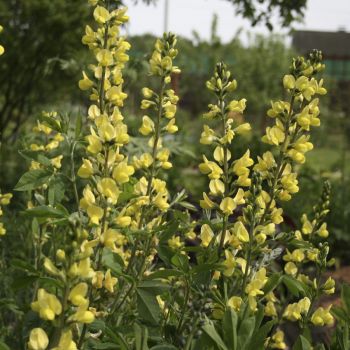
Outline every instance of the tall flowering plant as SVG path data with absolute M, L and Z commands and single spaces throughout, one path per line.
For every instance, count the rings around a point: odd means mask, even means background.
M 94 61 L 83 74 L 78 86 L 89 94 L 91 102 L 85 118 L 77 117 L 74 126 L 71 119 L 55 112 L 44 112 L 34 129 L 36 137 L 22 155 L 30 161 L 30 168 L 20 179 L 15 190 L 29 193 L 26 216 L 31 222 L 33 259 L 25 265 L 32 282 L 31 324 L 23 347 L 31 350 L 118 349 L 287 349 L 284 331 L 290 323 L 295 323 L 299 330 L 292 349 L 310 349 L 318 342 L 311 337 L 311 328 L 332 325 L 334 320 L 330 307 L 319 306 L 320 296 L 334 293 L 335 285 L 333 278 L 325 278 L 324 271 L 332 262 L 328 257 L 326 216 L 328 212 L 330 189 L 326 182 L 319 202 L 310 214 L 301 216 L 299 229 L 291 230 L 284 224 L 283 206 L 298 190 L 298 167 L 306 161 L 305 154 L 313 148 L 310 138 L 310 129 L 320 125 L 319 97 L 327 93 L 317 76 L 324 68 L 320 52 L 314 51 L 307 57 L 295 58 L 282 82 L 287 100 L 273 101 L 266 115 L 273 120 L 262 139 L 271 149 L 255 158 L 248 148 L 244 154 L 236 154 L 235 145 L 243 134 L 251 131 L 250 123 L 238 123 L 236 116 L 244 113 L 247 101 L 233 99 L 238 84 L 224 63 L 218 63 L 207 87 L 213 94 L 213 101 L 204 117 L 206 121 L 199 142 L 209 149 L 198 168 L 208 179 L 208 187 L 199 203 L 188 203 L 185 192 L 170 194 L 167 188 L 166 175 L 172 168 L 170 149 L 166 142 L 179 130 L 175 119 L 179 98 L 170 86 L 173 76 L 181 71 L 174 63 L 178 53 L 176 36 L 169 33 L 156 41 L 149 63 L 149 74 L 157 89 L 143 87 L 139 133 L 146 138 L 145 146 L 131 154 L 127 147 L 131 139 L 123 109 L 127 95 L 123 89 L 123 70 L 127 62 L 130 45 L 119 32 L 128 19 L 125 8 L 121 8 L 118 1 L 90 0 L 95 25 L 86 27 L 82 41 L 89 49 Z M 8 204 L 11 195 L 0 195 L 0 205 Z M 6 233 L 0 223 L 0 235 Z

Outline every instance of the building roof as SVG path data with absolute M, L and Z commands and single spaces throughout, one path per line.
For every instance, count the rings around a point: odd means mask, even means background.
M 350 33 L 343 31 L 333 32 L 311 31 L 294 31 L 293 34 L 292 43 L 295 48 L 303 54 L 307 53 L 314 49 L 317 49 L 322 51 L 325 58 L 346 59 L 350 59 Z

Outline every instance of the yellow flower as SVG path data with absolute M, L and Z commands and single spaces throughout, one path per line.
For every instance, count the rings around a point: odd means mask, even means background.
M 53 157 L 50 161 L 51 163 L 55 168 L 60 169 L 61 167 L 61 162 L 63 158 L 63 155 L 59 155 L 61 156 L 58 156 L 54 158 Z
M 215 204 L 216 203 L 212 202 L 205 192 L 203 192 L 203 200 L 200 200 L 200 206 L 204 209 L 210 209 L 214 208 Z
M 59 341 L 58 347 L 53 348 L 52 350 L 77 350 L 77 346 L 73 339 L 71 330 L 64 330 L 62 334 Z
M 328 230 L 327 229 L 327 223 L 323 223 L 317 232 L 318 235 L 323 238 L 327 238 L 329 234 Z
M 0 47 L 0 56 L 2 56 L 4 54 L 5 50 L 3 46 L 1 44 Z
M 311 303 L 309 298 L 306 297 L 302 299 L 297 303 L 289 304 L 285 310 L 282 317 L 286 318 L 291 321 L 297 321 L 301 319 L 303 314 L 305 314 L 306 315 L 309 310 Z
M 277 316 L 277 312 L 274 304 L 272 301 L 268 301 L 264 309 L 265 315 L 269 317 L 273 317 Z
M 90 219 L 90 222 L 93 224 L 98 225 L 100 220 L 103 216 L 104 211 L 103 210 L 103 209 L 95 205 L 90 205 L 87 209 L 87 213 Z
M 88 144 L 87 151 L 93 154 L 95 154 L 99 153 L 102 149 L 102 145 L 100 140 L 98 136 L 93 132 L 92 134 L 87 136 L 86 139 L 88 142 Z
M 125 237 L 118 231 L 114 229 L 108 228 L 101 236 L 101 241 L 104 245 L 106 247 L 110 248 L 111 250 L 115 250 L 115 243 L 120 246 L 123 244 L 124 240 Z
M 85 298 L 88 290 L 88 286 L 87 284 L 83 282 L 78 284 L 70 291 L 68 299 L 76 306 L 78 306 L 86 303 L 87 301 Z
M 111 178 L 102 178 L 97 184 L 97 188 L 99 192 L 107 198 L 108 202 L 112 204 L 116 204 L 118 200 L 120 193 L 120 191 L 115 181 Z
M 325 309 L 322 307 L 317 308 L 315 312 L 313 314 L 311 318 L 311 322 L 316 326 L 320 326 L 331 325 L 334 323 L 334 319 L 331 313 L 330 312 L 331 305 Z
M 258 295 L 263 295 L 264 293 L 261 289 L 264 287 L 268 279 L 266 276 L 266 269 L 264 268 L 260 268 L 253 278 L 247 286 L 245 290 L 245 291 L 250 297 L 254 297 Z
M 242 157 L 236 161 L 235 162 L 232 169 L 234 173 L 238 176 L 240 176 L 249 174 L 249 169 L 247 168 L 251 166 L 255 163 L 254 162 L 252 158 L 250 158 L 250 150 L 248 149 Z
M 183 245 L 183 241 L 182 243 L 181 240 L 179 236 L 173 236 L 172 238 L 168 240 L 168 244 L 171 249 L 176 250 L 180 249 Z
M 113 177 L 117 182 L 118 184 L 122 184 L 128 182 L 129 182 L 130 176 L 134 174 L 134 170 L 135 171 L 133 166 L 127 164 L 127 160 L 125 160 L 117 165 L 113 170 Z
M 287 262 L 287 263 L 284 268 L 284 271 L 289 275 L 295 276 L 297 274 L 298 270 L 297 266 L 292 262 Z
M 294 76 L 290 75 L 285 75 L 283 78 L 283 85 L 285 89 L 290 89 L 290 90 L 295 88 L 295 80 Z
M 335 291 L 335 280 L 330 277 L 329 277 L 322 287 L 323 292 L 328 295 L 333 294 Z
M 227 248 L 225 251 L 225 262 L 224 260 L 223 265 L 225 268 L 223 274 L 228 277 L 232 276 L 234 272 L 234 270 L 237 264 L 236 263 L 235 258 L 231 251 L 230 252 Z
M 110 15 L 109 11 L 105 8 L 101 6 L 97 6 L 94 11 L 93 15 L 97 23 L 103 24 L 110 20 Z
M 94 172 L 93 169 L 93 167 L 91 161 L 87 159 L 83 159 L 83 163 L 79 169 L 77 173 L 81 178 L 88 178 L 92 176 Z
M 165 112 L 164 114 L 166 118 L 170 119 L 174 117 L 176 113 L 177 108 L 175 104 L 173 104 L 169 101 L 163 105 L 163 107 Z
M 44 261 L 44 267 L 46 272 L 54 276 L 56 276 L 60 275 L 60 271 L 59 270 L 53 263 L 49 258 L 45 258 Z
M 305 255 L 302 249 L 295 249 L 291 254 L 287 248 L 287 254 L 284 255 L 283 258 L 286 261 L 291 261 L 299 263 L 303 261 L 305 259 Z
M 227 197 L 226 197 L 221 201 L 220 206 L 220 208 L 222 212 L 226 215 L 228 215 L 232 214 L 234 210 L 235 210 L 237 206 L 233 198 Z
M 240 309 L 241 305 L 243 301 L 241 297 L 236 296 L 232 296 L 227 302 L 226 306 L 233 308 L 237 313 Z
M 139 132 L 143 135 L 146 136 L 148 135 L 154 131 L 154 123 L 152 119 L 151 119 L 147 116 L 143 116 L 142 122 L 142 126 L 139 128 Z
M 219 146 L 218 145 L 215 149 L 214 154 L 214 158 L 219 164 L 223 164 L 224 162 L 224 152 L 225 152 L 223 147 Z M 226 150 L 227 158 L 227 160 L 230 160 L 231 158 L 231 152 L 228 150 Z
M 249 242 L 249 234 L 247 230 L 241 221 L 237 221 L 234 225 L 233 229 L 232 230 L 233 235 L 237 237 L 238 238 L 240 242 L 246 243 Z
M 200 171 L 204 174 L 208 174 L 208 177 L 211 179 L 219 179 L 223 172 L 223 171 L 215 162 L 209 161 L 208 160 L 205 156 L 203 156 L 204 162 L 205 163 L 201 163 L 199 166 Z
M 243 113 L 246 107 L 246 99 L 242 99 L 238 101 L 236 100 L 231 101 L 228 106 L 228 110 L 232 112 Z
M 111 293 L 115 292 L 114 291 L 114 287 L 116 284 L 118 280 L 117 278 L 113 277 L 112 277 L 110 269 L 108 269 L 105 275 L 104 284 L 105 289 L 106 289 Z
M 217 179 L 213 179 L 215 180 L 211 180 L 209 184 L 210 193 L 216 196 L 221 195 L 225 192 L 225 187 L 224 183 L 221 180 Z
M 47 335 L 45 331 L 41 328 L 35 328 L 31 330 L 29 338 L 28 345 L 29 350 L 46 350 L 48 346 L 49 342 L 48 336 Z
M 92 88 L 93 84 L 93 83 L 88 77 L 84 71 L 83 72 L 83 79 L 80 80 L 78 84 L 80 89 L 84 91 L 89 89 Z
M 303 214 L 301 220 L 303 224 L 302 229 L 302 233 L 306 235 L 311 234 L 313 231 L 313 226 L 309 220 L 308 219 L 306 214 Z
M 200 235 L 201 241 L 201 245 L 204 247 L 208 247 L 211 241 L 214 236 L 214 234 L 211 228 L 208 224 L 204 224 L 203 226 L 202 224 Z
M 171 119 L 168 123 L 163 129 L 169 133 L 172 134 L 177 132 L 178 130 L 178 126 L 176 125 L 175 124 L 176 121 L 174 117 L 173 119 Z
M 285 141 L 285 134 L 284 130 L 283 125 L 282 126 L 278 120 L 276 122 L 277 125 L 272 127 L 267 127 L 266 130 L 266 134 L 263 136 L 262 141 L 269 144 L 274 145 L 278 145 Z
M 87 299 L 85 302 L 79 305 L 75 313 L 68 318 L 69 321 L 73 321 L 81 323 L 88 324 L 93 322 L 95 318 L 94 314 L 90 311 L 88 310 L 89 306 L 89 303 Z
M 272 337 L 272 341 L 271 345 L 272 349 L 278 349 L 283 350 L 287 348 L 287 346 L 285 342 L 284 341 L 284 332 L 280 330 L 278 330 Z
M 37 300 L 38 301 L 32 302 L 31 307 L 33 311 L 38 312 L 40 317 L 45 320 L 51 320 L 51 321 L 55 319 L 55 316 L 60 315 L 62 311 L 62 307 L 60 302 L 55 295 L 46 292 L 44 289 L 40 288 L 38 291 Z
M 211 129 L 208 125 L 204 125 L 203 127 L 203 131 L 201 134 L 200 143 L 202 144 L 209 145 L 213 143 L 216 139 L 217 138 L 214 130 Z

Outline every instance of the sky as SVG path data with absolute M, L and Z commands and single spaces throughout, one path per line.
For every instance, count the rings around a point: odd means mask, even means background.
M 249 21 L 243 19 L 239 16 L 235 15 L 234 8 L 228 1 L 220 0 L 168 0 L 169 4 L 169 9 L 168 30 L 185 37 L 189 38 L 193 37 L 193 30 L 197 31 L 202 39 L 208 39 L 210 36 L 210 29 L 213 16 L 216 12 L 218 16 L 218 34 L 223 42 L 227 42 L 231 40 L 239 29 L 243 29 L 241 36 L 243 41 L 247 40 L 247 32 L 265 34 L 269 32 L 263 24 L 252 28 Z M 350 0 L 308 0 L 308 4 L 303 23 L 298 23 L 294 24 L 294 29 L 333 31 L 342 29 L 350 32 Z M 130 35 L 149 33 L 159 36 L 164 32 L 164 10 L 166 0 L 158 0 L 157 5 L 145 5 L 140 2 L 136 6 L 133 0 L 124 0 L 129 9 L 130 20 L 128 31 Z M 282 29 L 278 24 L 278 16 L 274 16 L 271 21 L 275 27 L 274 32 L 282 34 L 287 34 L 288 30 Z

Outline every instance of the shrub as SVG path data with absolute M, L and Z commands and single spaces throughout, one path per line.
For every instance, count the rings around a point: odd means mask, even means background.
M 130 140 L 122 109 L 127 96 L 123 91 L 123 68 L 128 59 L 129 43 L 119 35 L 121 25 L 128 20 L 125 9 L 101 0 L 90 0 L 96 27 L 87 26 L 83 40 L 92 52 L 95 61 L 79 82 L 80 89 L 89 91 L 91 103 L 86 123 L 78 116 L 75 121 L 55 112 L 43 113 L 35 128 L 36 138 L 21 154 L 31 161 L 29 171 L 22 175 L 15 189 L 29 194 L 28 207 L 23 214 L 31 223 L 31 257 L 11 262 L 15 268 L 26 272 L 25 286 L 32 286 L 31 302 L 25 297 L 24 340 L 9 339 L 16 346 L 33 350 L 106 349 L 283 349 L 287 347 L 283 331 L 288 323 L 295 323 L 299 330 L 294 340 L 294 349 L 309 349 L 318 342 L 311 337 L 311 328 L 334 324 L 334 320 L 329 308 L 318 305 L 320 296 L 334 293 L 334 279 L 324 277 L 324 271 L 331 262 L 328 257 L 326 216 L 329 204 L 329 187 L 326 183 L 320 201 L 309 215 L 302 215 L 300 228 L 293 230 L 284 225 L 282 202 L 289 201 L 298 190 L 297 167 L 305 162 L 305 153 L 311 149 L 310 129 L 320 125 L 318 96 L 327 93 L 317 75 L 323 68 L 321 53 L 315 50 L 307 58 L 299 57 L 293 60 L 288 74 L 283 77 L 283 85 L 289 101 L 273 101 L 267 115 L 274 121 L 261 140 L 272 148 L 255 160 L 251 158 L 249 149 L 243 154 L 236 154 L 234 143 L 251 128 L 248 123 L 238 124 L 247 101 L 231 99 L 238 85 L 224 63 L 218 63 L 207 87 L 213 94 L 213 101 L 204 117 L 210 123 L 204 126 L 200 140 L 213 156 L 204 156 L 198 168 L 210 180 L 199 206 L 188 202 L 184 191 L 172 195 L 167 189 L 166 173 L 172 171 L 171 152 L 165 145 L 178 130 L 175 119 L 178 97 L 170 87 L 172 77 L 181 70 L 173 64 L 177 55 L 176 36 L 170 33 L 157 40 L 149 64 L 149 74 L 159 87 L 157 91 L 144 87 L 141 108 L 146 111 L 138 132 L 148 140 L 135 150 L 127 147 Z M 0 204 L 7 204 L 10 195 L 0 196 Z M 6 330 L 15 326 L 6 324 Z

